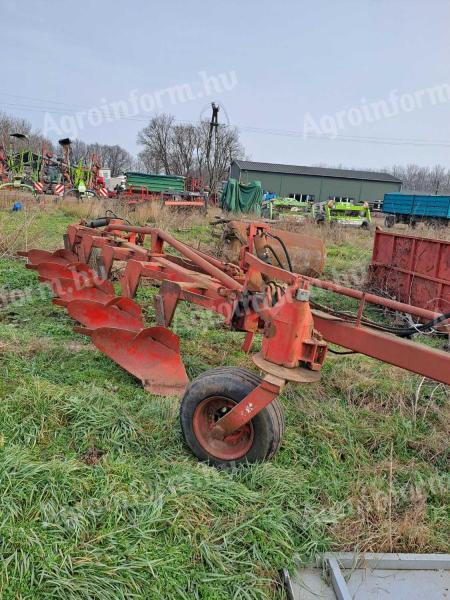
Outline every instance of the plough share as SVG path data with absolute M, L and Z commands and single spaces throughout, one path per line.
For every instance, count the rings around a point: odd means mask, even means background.
M 239 264 L 223 262 L 196 249 L 155 228 L 131 226 L 120 219 L 103 218 L 69 226 L 64 238 L 64 248 L 53 252 L 32 250 L 20 254 L 28 258 L 27 267 L 36 270 L 40 281 L 51 284 L 55 304 L 65 307 L 72 318 L 80 324 L 74 330 L 89 336 L 96 347 L 141 381 L 145 389 L 155 394 L 182 396 L 180 418 L 184 439 L 197 457 L 218 466 L 269 459 L 277 451 L 282 439 L 284 424 L 282 410 L 277 396 L 287 382 L 310 383 L 318 381 L 327 350 L 328 341 L 444 383 L 450 384 L 450 354 L 406 339 L 409 330 L 394 330 L 369 321 L 363 314 L 366 303 L 373 303 L 418 317 L 427 323 L 416 329 L 438 327 L 449 331 L 448 315 L 444 315 L 288 271 L 271 263 L 274 254 L 270 252 L 271 233 L 268 224 L 253 223 L 248 226 L 247 243 L 241 251 Z M 255 334 L 262 334 L 262 350 L 253 355 L 253 361 L 264 377 L 243 369 L 224 367 L 208 370 L 190 384 L 179 352 L 179 338 L 169 329 L 179 302 L 187 302 L 220 314 L 230 329 L 247 333 L 242 348 L 249 353 Z M 358 314 L 353 318 L 333 310 L 325 311 L 312 308 L 310 290 L 313 285 L 360 300 Z M 155 299 L 156 325 L 146 328 L 140 307 L 133 299 L 142 280 L 157 284 L 160 290 Z M 116 261 L 127 263 L 120 281 L 121 293 L 118 297 L 109 278 Z

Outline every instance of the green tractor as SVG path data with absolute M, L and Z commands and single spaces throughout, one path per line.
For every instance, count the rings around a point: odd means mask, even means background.
M 360 227 L 364 229 L 369 229 L 371 222 L 371 214 L 367 201 L 360 205 L 356 205 L 349 201 L 342 201 L 330 200 L 327 202 L 318 203 L 313 205 L 313 216 L 316 223 L 321 224 L 327 223 L 331 225 L 338 225 L 356 227 Z

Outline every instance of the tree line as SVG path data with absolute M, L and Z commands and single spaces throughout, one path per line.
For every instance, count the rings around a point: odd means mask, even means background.
M 409 164 L 405 166 L 395 165 L 386 169 L 387 172 L 397 177 L 403 181 L 402 192 L 413 191 L 418 193 L 435 194 L 450 194 L 450 169 L 440 165 L 436 165 L 432 168 L 428 167 L 424 167 L 414 164 Z
M 74 165 L 81 162 L 89 163 L 93 154 L 99 157 L 102 167 L 111 169 L 111 176 L 117 176 L 128 170 L 138 170 L 146 172 L 201 177 L 211 189 L 215 189 L 220 181 L 227 178 L 229 166 L 233 160 L 244 157 L 244 149 L 239 137 L 239 129 L 219 124 L 210 138 L 210 129 L 208 121 L 202 121 L 197 124 L 178 123 L 173 115 L 164 114 L 153 117 L 137 135 L 137 143 L 142 148 L 136 158 L 121 146 L 96 143 L 87 143 L 78 139 L 72 140 L 71 149 L 71 159 Z M 435 194 L 450 194 L 450 168 L 440 165 L 425 167 L 412 163 L 405 166 L 397 165 L 385 168 L 384 171 L 393 175 L 403 181 L 402 191 Z M 33 152 L 38 153 L 44 148 L 58 156 L 61 154 L 61 148 L 32 127 L 29 121 L 0 112 L 0 143 L 7 149 L 11 144 L 10 133 L 21 133 L 29 136 L 25 146 Z
M 47 152 L 51 152 L 56 156 L 62 156 L 62 150 L 60 145 L 54 143 L 38 131 L 34 131 L 30 122 L 25 119 L 15 117 L 4 113 L 0 113 L 0 144 L 5 148 L 12 148 L 16 150 L 22 147 L 34 153 L 40 153 L 43 149 Z M 93 155 L 97 156 L 102 167 L 111 169 L 111 175 L 116 176 L 136 166 L 136 159 L 125 149 L 121 146 L 95 143 L 87 143 L 76 138 L 71 144 L 71 162 L 76 166 L 80 161 L 88 165 Z M 28 138 L 26 142 L 14 142 L 9 136 L 13 133 L 25 134 Z

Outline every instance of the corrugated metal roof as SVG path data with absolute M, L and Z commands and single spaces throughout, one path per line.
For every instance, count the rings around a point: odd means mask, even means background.
M 233 161 L 241 170 L 248 171 L 259 171 L 273 173 L 327 177 L 364 180 L 402 183 L 401 180 L 387 173 L 382 172 L 341 169 L 291 165 L 257 162 L 240 160 Z

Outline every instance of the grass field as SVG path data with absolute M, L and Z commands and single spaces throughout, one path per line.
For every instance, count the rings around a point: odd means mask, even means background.
M 426 381 L 417 393 L 421 378 L 362 356 L 329 356 L 320 383 L 309 386 L 287 387 L 281 397 L 286 417 L 286 432 L 282 448 L 272 461 L 226 472 L 199 463 L 183 444 L 179 426 L 177 399 L 155 397 L 143 391 L 138 382 L 90 345 L 89 339 L 72 332 L 73 323 L 65 311 L 51 304 L 49 295 L 14 252 L 29 247 L 58 248 L 66 226 L 85 214 L 98 212 L 90 206 L 73 205 L 34 207 L 12 214 L 6 200 L 0 212 L 0 364 L 0 597 L 4 600 L 42 600 L 51 598 L 81 600 L 154 599 L 282 599 L 285 594 L 278 584 L 280 568 L 292 568 L 296 557 L 307 558 L 326 550 L 449 552 L 448 439 L 449 407 L 447 390 Z M 190 378 L 218 365 L 235 365 L 254 369 L 252 361 L 239 350 L 244 334 L 227 332 L 218 319 L 184 305 L 175 318 L 175 330 L 181 338 L 182 353 Z M 361 279 L 369 260 L 372 242 L 370 233 L 321 231 L 328 244 L 327 276 Z M 207 248 L 213 246 L 209 226 L 197 218 L 181 221 L 165 217 L 164 225 L 180 237 Z M 152 292 L 141 287 L 138 298 L 148 319 L 153 315 Z M 138 212 L 131 216 L 138 223 L 149 216 Z M 23 296 L 14 302 L 10 292 L 18 290 Z

